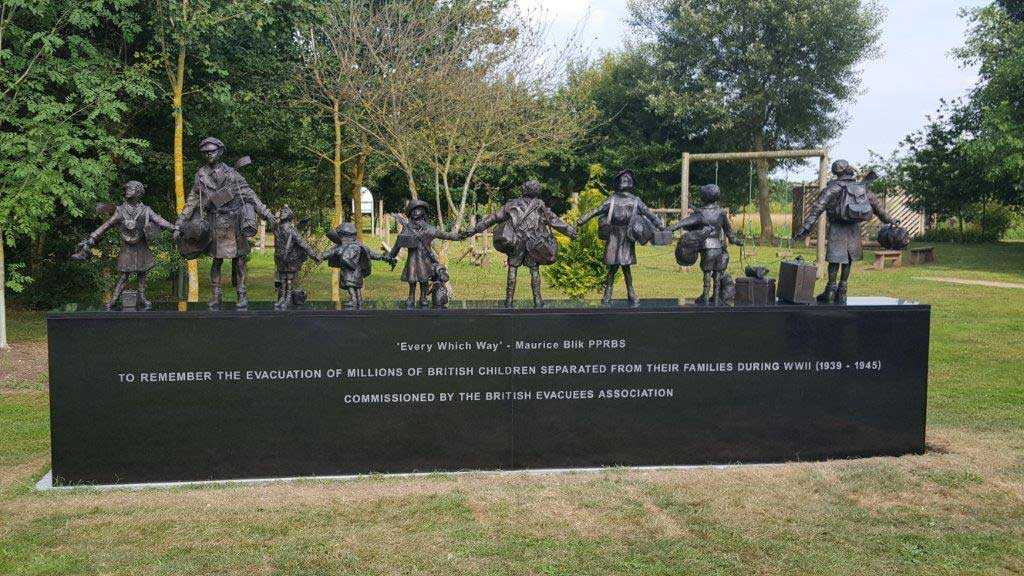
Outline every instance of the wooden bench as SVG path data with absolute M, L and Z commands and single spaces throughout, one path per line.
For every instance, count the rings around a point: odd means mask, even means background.
M 898 267 L 902 266 L 902 251 L 890 250 L 881 250 L 879 251 L 874 251 L 873 253 L 875 257 L 874 264 L 874 268 L 881 270 L 885 268 L 887 263 L 890 263 L 892 267 Z
M 934 247 L 932 246 L 913 248 L 909 250 L 909 256 L 910 264 L 913 265 L 935 262 Z

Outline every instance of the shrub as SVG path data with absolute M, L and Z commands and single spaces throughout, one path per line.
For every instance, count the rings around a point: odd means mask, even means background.
M 1010 228 L 1004 236 L 1004 240 L 1024 241 L 1024 211 L 1019 211 L 1014 214 L 1014 220 Z
M 607 271 L 604 261 L 604 243 L 597 236 L 598 220 L 594 219 L 578 230 L 577 241 L 571 241 L 568 237 L 556 233 L 556 238 L 559 244 L 559 258 L 557 262 L 543 268 L 543 274 L 551 284 L 573 299 L 579 299 L 603 285 Z M 563 215 L 563 219 L 570 224 L 574 224 L 581 215 L 595 208 L 605 201 L 606 196 L 599 187 L 599 183 L 604 176 L 604 169 L 599 165 L 592 165 L 588 182 L 584 190 L 580 192 L 578 207 L 570 210 Z
M 1014 213 L 1010 208 L 997 204 L 979 204 L 971 207 L 968 217 L 968 221 L 976 225 L 982 242 L 996 242 L 1002 239 L 1014 223 Z
M 940 224 L 926 231 L 921 239 L 928 242 L 947 242 L 986 243 L 997 242 L 1008 236 L 1015 223 L 1018 216 L 1013 210 L 1005 206 L 994 204 L 985 205 L 977 204 L 969 207 L 965 214 L 965 222 L 962 233 L 959 226 L 955 224 Z

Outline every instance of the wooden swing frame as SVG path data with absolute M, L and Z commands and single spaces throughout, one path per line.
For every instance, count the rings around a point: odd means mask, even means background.
M 760 152 L 735 152 L 692 154 L 683 151 L 681 161 L 681 178 L 680 211 L 681 217 L 685 217 L 689 210 L 690 164 L 696 162 L 769 160 L 778 159 L 811 158 L 819 158 L 818 183 L 818 191 L 824 189 L 828 182 L 829 174 L 829 151 L 825 149 L 770 151 Z M 826 219 L 820 218 L 817 224 L 817 249 L 816 262 L 818 270 L 818 276 L 821 277 L 827 265 L 825 261 L 825 251 Z

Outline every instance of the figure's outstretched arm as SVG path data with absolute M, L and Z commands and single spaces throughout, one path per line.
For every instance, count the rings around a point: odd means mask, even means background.
M 577 221 L 576 225 L 577 229 L 585 224 L 595 217 L 606 214 L 609 208 L 609 202 L 606 201 L 596 208 L 584 215 Z
M 879 218 L 879 220 L 886 224 L 892 224 L 899 225 L 898 221 L 893 220 L 883 207 L 878 199 L 874 194 L 869 192 L 868 195 L 869 202 L 875 215 Z
M 674 231 L 682 229 L 690 230 L 702 226 L 702 221 L 700 215 L 697 213 L 693 213 L 675 224 L 668 228 L 669 231 Z
M 95 244 L 108 230 L 122 222 L 120 211 L 116 211 L 113 215 L 89 235 L 87 241 L 90 246 Z
M 302 235 L 302 234 L 297 231 L 294 231 L 295 238 L 298 243 L 300 247 L 309 257 L 318 262 L 321 260 L 320 255 L 313 249 Z
M 439 229 L 435 229 L 431 235 L 435 238 L 446 240 L 457 241 L 465 239 L 461 233 L 452 231 L 453 232 L 444 231 Z
M 396 240 L 395 244 L 392 246 L 388 255 L 392 260 L 397 259 L 397 256 L 400 250 L 400 243 Z
M 480 233 L 497 224 L 505 221 L 510 218 L 510 213 L 504 206 L 496 212 L 485 217 L 479 221 L 473 230 L 474 233 Z
M 826 210 L 829 203 L 838 188 L 838 187 L 831 185 L 822 190 L 807 216 L 801 229 L 794 236 L 795 239 L 804 238 L 810 234 L 821 215 Z
M 654 224 L 658 230 L 665 230 L 665 225 L 661 218 L 641 201 L 638 197 L 636 201 L 640 202 L 639 211 L 640 213 Z
M 161 228 L 165 230 L 172 230 L 177 228 L 177 226 L 164 219 L 151 208 L 148 208 L 150 212 L 150 221 L 154 223 Z
M 575 238 L 577 230 L 565 222 L 549 208 L 546 205 L 543 209 L 545 213 L 543 213 L 549 226 L 569 237 Z

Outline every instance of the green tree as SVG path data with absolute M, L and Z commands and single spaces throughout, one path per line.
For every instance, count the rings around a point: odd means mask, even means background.
M 580 299 L 603 285 L 608 270 L 604 262 L 604 244 L 597 236 L 598 221 L 595 219 L 578 229 L 578 237 L 574 242 L 562 234 L 555 234 L 559 247 L 559 258 L 554 264 L 543 267 L 542 273 L 549 282 L 571 298 Z M 588 184 L 579 194 L 578 206 L 568 211 L 563 217 L 566 222 L 573 223 L 582 215 L 603 203 L 606 198 L 601 182 L 607 177 L 602 165 L 590 165 Z
M 224 78 L 227 72 L 211 47 L 219 40 L 243 34 L 258 34 L 265 23 L 268 4 L 257 0 L 222 2 L 211 0 L 155 0 L 147 27 L 154 41 L 150 49 L 150 58 L 163 73 L 174 119 L 173 144 L 173 162 L 176 209 L 180 213 L 185 203 L 184 147 L 185 120 L 184 115 L 185 95 L 196 89 L 216 93 L 225 98 L 229 96 L 229 85 L 225 82 L 199 86 L 188 86 L 190 67 L 197 67 L 209 76 Z M 188 299 L 195 302 L 198 298 L 198 276 L 197 261 L 192 260 L 188 262 L 189 278 Z
M 855 97 L 859 89 L 857 64 L 877 54 L 883 11 L 874 0 L 684 0 L 638 0 L 631 4 L 632 23 L 650 38 L 654 76 L 651 96 L 656 106 L 667 113 L 708 128 L 709 143 L 720 148 L 760 151 L 821 146 L 837 135 L 841 129 L 842 105 Z M 769 162 L 757 162 L 759 208 L 763 241 L 774 236 L 770 211 Z
M 7 289 L 2 248 L 20 242 L 41 242 L 58 212 L 75 217 L 113 184 L 119 163 L 138 162 L 144 141 L 121 137 L 121 121 L 128 111 L 128 99 L 152 96 L 152 87 L 138 68 L 124 65 L 114 47 L 103 42 L 105 38 L 130 37 L 139 31 L 130 13 L 131 0 L 100 1 L 83 3 L 67 0 L 4 0 L 0 6 L 0 288 Z M 5 340 L 0 317 L 0 344 Z
M 901 191 L 909 197 L 911 206 L 939 219 L 956 218 L 959 241 L 966 241 L 965 223 L 970 222 L 978 226 L 982 234 L 997 239 L 1004 230 L 986 230 L 987 224 L 998 214 L 1005 212 L 994 207 L 1013 203 L 1016 192 L 1012 182 L 1006 178 L 998 175 L 990 169 L 990 159 L 978 156 L 974 153 L 975 137 L 979 130 L 980 118 L 978 111 L 967 102 L 944 103 L 937 114 L 929 117 L 927 126 L 906 138 L 899 149 L 889 158 L 876 162 L 882 177 L 874 187 L 883 193 Z
M 965 45 L 957 54 L 966 64 L 979 66 L 979 83 L 971 93 L 968 105 L 976 111 L 977 119 L 976 133 L 971 136 L 968 148 L 975 162 L 986 164 L 988 176 L 995 181 L 1008 179 L 1016 183 L 1015 195 L 1003 199 L 1007 203 L 1021 204 L 1024 192 L 1024 93 L 1024 6 L 1020 1 L 999 2 L 1005 9 L 992 5 L 965 13 L 971 25 Z
M 996 4 L 1006 10 L 1009 17 L 1018 22 L 1024 21 L 1024 0 L 997 0 Z
M 569 90 L 597 111 L 599 117 L 590 128 L 590 145 L 582 152 L 587 157 L 613 169 L 630 168 L 637 172 L 639 190 L 649 205 L 655 199 L 670 205 L 679 198 L 679 163 L 681 150 L 693 151 L 703 145 L 699 125 L 668 113 L 652 104 L 652 87 L 648 80 L 655 75 L 649 47 L 641 47 L 606 55 L 589 65 L 578 66 L 571 71 Z M 586 175 L 586 162 L 581 167 Z

